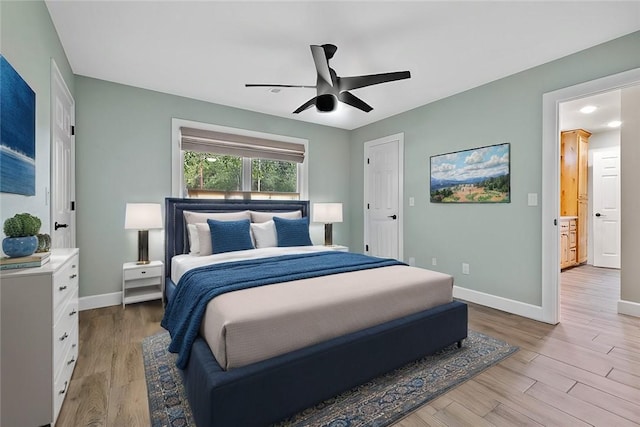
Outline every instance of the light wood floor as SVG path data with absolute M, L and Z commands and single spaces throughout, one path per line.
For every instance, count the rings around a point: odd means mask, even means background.
M 476 305 L 470 305 L 470 328 L 502 339 L 521 348 L 519 352 L 421 408 L 398 423 L 396 427 L 452 426 L 504 426 L 527 425 L 563 426 L 602 425 L 611 426 L 640 425 L 640 319 L 617 314 L 616 305 L 619 295 L 619 271 L 583 266 L 562 273 L 562 323 L 552 326 Z M 140 342 L 142 338 L 161 330 L 159 324 L 162 314 L 160 301 L 126 306 L 83 311 L 80 318 L 80 354 L 67 397 L 59 418 L 58 426 L 149 426 L 149 419 Z

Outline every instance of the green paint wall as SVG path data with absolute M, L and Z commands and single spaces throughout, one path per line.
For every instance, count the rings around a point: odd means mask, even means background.
M 120 292 L 122 263 L 137 259 L 137 232 L 124 229 L 125 203 L 130 202 L 164 202 L 164 198 L 171 195 L 171 119 L 176 118 L 301 138 L 309 140 L 309 197 L 312 202 L 343 201 L 346 217 L 350 216 L 349 178 L 349 131 L 286 119 L 84 77 L 76 75 L 76 154 L 77 242 L 82 255 L 80 297 Z M 150 259 L 163 259 L 162 231 L 150 231 Z M 347 222 L 334 226 L 335 243 L 348 244 Z M 319 244 L 323 242 L 322 225 L 311 224 L 312 239 Z
M 50 186 L 50 101 L 51 58 L 54 59 L 70 91 L 74 94 L 74 77 L 44 2 L 0 1 L 0 52 L 27 83 L 36 94 L 36 196 L 27 196 L 4 193 L 0 193 L 0 220 L 3 224 L 5 219 L 21 212 L 29 212 L 39 217 L 42 221 L 41 232 L 50 232 L 50 201 L 48 193 Z
M 542 193 L 542 97 L 544 93 L 613 74 L 640 67 L 640 31 L 630 35 L 424 106 L 352 131 L 351 138 L 352 204 L 360 209 L 351 209 L 351 246 L 363 241 L 363 142 L 404 131 L 405 153 L 404 258 L 415 257 L 417 265 L 453 274 L 456 286 L 537 306 L 541 305 L 541 280 L 542 244 L 541 205 L 545 203 Z M 429 158 L 433 155 L 505 142 L 511 143 L 511 204 L 442 205 L 429 203 Z M 527 207 L 527 193 L 539 193 L 538 207 Z M 470 263 L 470 275 L 461 275 L 462 262 Z M 415 207 L 408 207 L 408 197 L 415 197 Z M 431 267 L 431 257 L 437 257 L 438 266 Z
M 43 231 L 50 230 L 48 197 L 50 149 L 50 59 L 54 57 L 76 101 L 77 243 L 81 251 L 81 297 L 118 293 L 121 285 L 121 264 L 136 258 L 136 233 L 123 228 L 125 202 L 160 202 L 171 193 L 171 117 L 309 139 L 309 193 L 311 201 L 342 201 L 345 205 L 345 223 L 334 225 L 335 241 L 361 252 L 363 245 L 363 142 L 401 132 L 405 133 L 405 258 L 415 257 L 418 265 L 454 274 L 456 285 L 475 291 L 534 305 L 541 304 L 541 207 L 527 207 L 527 193 L 538 193 L 542 204 L 542 95 L 546 92 L 640 67 L 640 31 L 610 42 L 352 131 L 340 130 L 73 75 L 43 1 L 26 2 L 0 1 L 0 50 L 37 93 L 37 170 L 36 197 L 0 194 L 0 220 L 22 211 L 30 211 L 43 218 Z M 429 156 L 501 142 L 511 142 L 512 203 L 505 205 L 440 205 L 428 203 Z M 150 232 L 152 258 L 162 258 L 162 232 Z M 312 225 L 312 236 L 316 242 L 322 242 L 322 225 Z M 460 275 L 462 261 L 470 264 L 471 275 Z M 415 207 L 408 207 L 408 197 L 415 197 Z M 638 292 L 627 290 L 626 294 L 635 299 Z M 439 259 L 436 267 L 430 266 L 432 257 Z M 636 244 L 631 243 L 633 253 L 640 253 Z

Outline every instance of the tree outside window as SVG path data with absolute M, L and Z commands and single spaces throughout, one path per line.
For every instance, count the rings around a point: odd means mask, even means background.
M 207 195 L 216 197 L 225 194 L 243 192 L 251 193 L 253 198 L 261 197 L 258 193 L 263 193 L 264 198 L 271 198 L 276 194 L 290 193 L 296 196 L 298 195 L 298 164 L 294 162 L 262 159 L 253 159 L 234 156 L 192 151 L 184 151 L 184 183 L 190 194 Z M 248 165 L 244 170 L 250 171 L 251 175 L 250 183 L 252 188 L 243 188 L 243 164 Z

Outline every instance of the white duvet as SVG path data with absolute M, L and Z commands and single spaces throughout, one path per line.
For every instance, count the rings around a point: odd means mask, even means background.
M 223 369 L 231 369 L 257 362 L 343 335 L 383 323 L 452 301 L 453 278 L 446 274 L 404 265 L 391 266 L 293 281 L 236 291 L 220 295 L 209 302 L 200 329 L 214 356 Z M 183 273 L 190 269 L 208 264 L 297 253 L 325 251 L 325 246 L 287 248 L 265 248 L 200 257 L 182 254 L 172 260 L 172 278 L 176 284 Z

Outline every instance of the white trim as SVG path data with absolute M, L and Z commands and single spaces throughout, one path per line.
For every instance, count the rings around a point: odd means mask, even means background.
M 631 301 L 619 300 L 618 303 L 618 313 L 638 317 L 640 317 L 640 303 L 632 302 Z
M 364 244 L 366 245 L 369 240 L 369 229 L 368 225 L 369 219 L 367 213 L 367 199 L 369 185 L 368 178 L 367 160 L 369 156 L 369 151 L 372 146 L 388 143 L 394 141 L 398 141 L 398 232 L 398 259 L 403 261 L 404 247 L 403 229 L 404 219 L 404 157 L 404 132 L 399 133 L 369 141 L 364 143 L 364 202 L 363 206 L 364 212 Z
M 543 94 L 542 175 L 542 308 L 543 316 L 541 320 L 548 323 L 555 324 L 560 321 L 560 301 L 559 234 L 557 226 L 554 222 L 559 216 L 559 196 L 560 192 L 559 165 L 559 116 L 558 112 L 560 103 L 579 98 L 633 85 L 640 83 L 640 68 L 627 71 Z
M 122 305 L 122 291 L 106 294 L 96 295 L 83 297 L 79 298 L 79 310 L 82 311 L 91 309 L 100 308 L 111 306 Z
M 219 132 L 234 134 L 272 140 L 302 144 L 305 146 L 305 158 L 303 163 L 299 164 L 298 173 L 300 196 L 300 200 L 307 200 L 309 196 L 308 189 L 308 169 L 309 159 L 308 140 L 300 138 L 229 127 L 212 124 L 181 119 L 176 118 L 172 118 L 171 145 L 171 157 L 172 197 L 184 197 L 184 188 L 182 188 L 183 177 L 182 158 L 182 153 L 180 149 L 180 127 L 188 127 Z
M 535 320 L 543 321 L 543 312 L 542 307 L 529 304 L 501 297 L 472 290 L 455 286 L 453 288 L 453 297 L 459 299 L 489 307 Z

